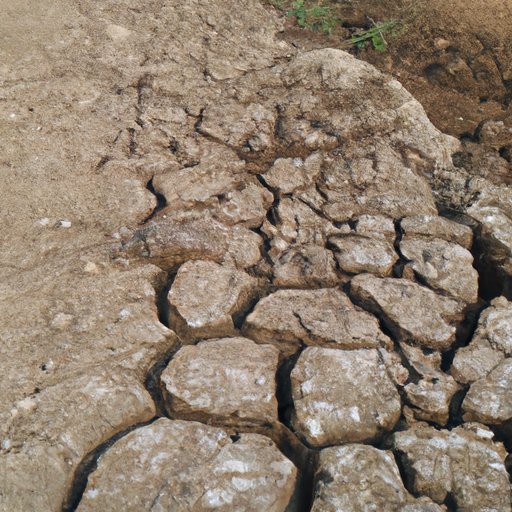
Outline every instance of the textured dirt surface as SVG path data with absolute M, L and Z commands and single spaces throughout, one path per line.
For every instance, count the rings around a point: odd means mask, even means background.
M 96 5 L 77 1 L 1 4 L 0 110 L 2 227 L 0 250 L 0 508 L 1 512 L 185 510 L 322 511 L 346 506 L 384 510 L 435 511 L 443 510 L 510 511 L 511 395 L 512 192 L 502 180 L 489 180 L 463 163 L 461 142 L 432 125 L 420 103 L 395 79 L 340 49 L 300 49 L 283 40 L 283 20 L 255 0 L 241 6 L 232 0 L 106 1 Z
M 350 51 L 384 71 L 393 74 L 422 104 L 433 124 L 444 132 L 461 138 L 464 150 L 457 156 L 456 163 L 471 169 L 472 174 L 482 175 L 491 180 L 509 183 L 512 175 L 512 114 L 511 110 L 512 88 L 512 51 L 509 42 L 512 38 L 512 5 L 506 0 L 473 0 L 469 2 L 458 0 L 447 2 L 440 0 L 384 0 L 376 2 L 371 0 L 332 0 L 325 3 L 343 24 L 333 29 L 331 36 L 299 29 L 289 17 L 282 37 L 299 48 L 341 47 Z M 394 36 L 385 35 L 388 47 L 386 52 L 375 51 L 370 44 L 359 50 L 346 43 L 354 33 L 373 27 L 373 23 L 383 22 L 391 19 L 400 20 L 401 27 Z M 283 1 L 284 11 L 291 3 Z

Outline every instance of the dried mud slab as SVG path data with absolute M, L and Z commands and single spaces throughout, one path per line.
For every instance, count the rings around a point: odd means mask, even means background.
M 357 512 L 364 510 L 394 511 L 398 510 L 412 512 L 442 512 L 443 509 L 426 498 L 414 499 L 405 488 L 392 453 L 375 448 L 371 446 L 358 444 L 349 444 L 344 446 L 333 447 L 324 449 L 320 452 L 319 461 L 315 476 L 315 493 L 312 512 L 334 512 L 342 510 L 346 512 Z
M 506 453 L 502 445 L 492 442 L 493 433 L 478 424 L 472 424 L 467 427 L 458 427 L 450 431 L 439 431 L 431 427 L 420 425 L 404 432 L 399 432 L 394 435 L 394 448 L 398 453 L 404 466 L 407 470 L 408 480 L 407 485 L 411 491 L 427 496 L 440 505 L 449 500 L 457 510 L 470 510 L 480 512 L 491 510 L 498 510 L 506 512 L 511 510 L 510 491 L 507 472 L 504 465 Z
M 183 342 L 190 343 L 205 338 L 233 335 L 237 332 L 234 321 L 244 313 L 258 296 L 261 288 L 259 280 L 230 265 L 221 265 L 211 261 L 189 261 L 180 267 L 168 294 L 167 298 L 170 309 L 168 321 L 170 325 L 178 334 Z
M 469 390 L 464 399 L 462 406 L 465 421 L 475 421 L 489 425 L 494 425 L 503 426 L 507 425 L 512 426 L 512 358 L 508 358 L 496 366 L 490 373 L 478 380 L 472 383 Z
M 131 512 L 158 510 L 188 511 L 193 510 L 204 511 L 213 509 L 228 511 L 234 510 L 282 512 L 286 509 L 294 489 L 297 471 L 293 463 L 283 456 L 271 440 L 258 434 L 243 434 L 234 442 L 224 430 L 192 422 L 177 421 L 161 418 L 152 424 L 133 431 L 120 440 L 100 459 L 97 469 L 90 475 L 87 487 L 76 511 L 120 510 Z
M 401 403 L 397 389 L 389 377 L 383 360 L 377 349 L 363 349 L 350 351 L 324 348 L 310 347 L 303 351 L 291 373 L 292 394 L 294 405 L 292 423 L 298 434 L 309 444 L 316 447 L 353 442 L 376 440 L 383 432 L 392 430 L 401 415 Z
M 85 456 L 102 443 L 131 426 L 152 419 L 155 414 L 155 406 L 151 397 L 133 373 L 116 371 L 115 375 L 108 371 L 97 372 L 92 371 L 43 390 L 39 393 L 15 402 L 9 423 L 3 425 L 2 440 L 2 470 L 0 474 L 0 486 L 3 496 L 0 506 L 1 510 L 48 510 L 65 505 L 77 466 Z M 31 493 L 19 493 L 21 474 L 25 482 L 30 482 Z
M 476 331 L 468 346 L 459 349 L 456 353 L 450 370 L 453 377 L 459 382 L 466 384 L 471 383 L 485 377 L 506 357 L 512 356 L 512 304 L 504 297 L 498 297 L 492 301 L 490 306 L 483 311 L 480 317 Z
M 438 295 L 431 290 L 405 279 L 380 278 L 367 274 L 362 274 L 355 277 L 351 282 L 351 294 L 381 316 L 388 326 L 400 340 L 407 341 L 409 340 L 426 347 L 436 349 L 447 349 L 455 340 L 456 329 L 453 324 L 455 320 L 462 319 L 463 303 Z
M 253 424 L 273 423 L 277 421 L 276 376 L 279 359 L 279 351 L 271 345 L 259 345 L 246 338 L 224 338 L 224 339 L 204 341 L 195 346 L 185 346 L 178 351 L 161 375 L 161 380 L 168 411 L 172 417 L 240 426 Z
M 457 244 L 467 249 L 471 248 L 473 241 L 473 232 L 470 227 L 460 224 L 443 217 L 424 215 L 408 217 L 401 220 L 400 225 L 403 232 L 404 239 L 413 238 L 440 239 L 449 242 Z
M 313 290 L 280 290 L 259 301 L 253 311 L 248 315 L 242 328 L 245 334 L 260 343 L 271 343 L 287 356 L 296 352 L 302 344 L 347 349 L 391 347 L 391 340 L 381 331 L 377 320 L 370 314 L 353 305 L 349 298 L 338 288 Z
M 468 250 L 459 245 L 438 239 L 425 240 L 408 237 L 400 242 L 400 251 L 405 258 L 411 261 L 410 266 L 427 284 L 436 290 L 439 290 L 456 299 L 469 303 L 475 303 L 478 298 L 478 273 L 473 267 L 473 257 Z
M 363 237 L 349 236 L 341 238 L 330 238 L 330 242 L 334 247 L 336 260 L 341 269 L 347 273 L 354 274 L 365 272 L 371 273 L 383 277 L 389 276 L 398 258 L 392 243 L 388 241 Z

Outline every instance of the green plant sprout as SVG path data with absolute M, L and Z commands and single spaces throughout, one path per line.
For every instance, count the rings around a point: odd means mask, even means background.
M 330 6 L 320 5 L 316 5 L 309 7 L 306 6 L 305 0 L 296 0 L 293 4 L 293 9 L 286 12 L 287 16 L 294 16 L 297 20 L 299 27 L 311 30 L 320 30 L 329 35 L 335 27 L 341 22 L 332 12 Z
M 388 44 L 383 34 L 388 34 L 392 36 L 396 35 L 396 30 L 398 26 L 398 20 L 394 20 L 394 19 L 379 23 L 375 23 L 370 17 L 370 21 L 375 25 L 371 28 L 358 33 L 352 36 L 351 43 L 359 48 L 364 48 L 367 41 L 370 41 L 374 49 L 378 51 L 385 51 Z

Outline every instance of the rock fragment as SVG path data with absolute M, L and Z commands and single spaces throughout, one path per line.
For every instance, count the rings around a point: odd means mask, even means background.
M 400 242 L 400 249 L 404 257 L 411 261 L 412 269 L 433 288 L 442 291 L 459 300 L 469 303 L 475 303 L 478 298 L 478 273 L 473 266 L 473 257 L 468 250 L 459 245 L 439 239 L 424 239 L 408 237 Z
M 434 215 L 416 215 L 418 216 L 406 217 L 399 223 L 404 235 L 404 239 L 423 237 L 430 239 L 436 238 L 457 244 L 467 249 L 471 248 L 473 240 L 473 233 L 471 228 L 442 217 Z
M 500 363 L 486 376 L 472 383 L 468 392 L 465 397 L 462 406 L 464 421 L 477 421 L 489 425 L 503 425 L 512 424 L 512 358 L 507 358 Z
M 461 388 L 452 377 L 441 372 L 432 372 L 432 374 L 424 377 L 416 383 L 409 383 L 404 388 L 409 404 L 413 406 L 413 412 L 415 419 L 433 422 L 439 425 L 444 426 L 448 422 L 451 402 L 454 396 Z
M 278 365 L 279 351 L 271 345 L 259 345 L 246 338 L 225 338 L 202 342 L 194 346 L 185 346 L 178 351 L 162 374 L 161 379 L 169 413 L 173 417 L 240 426 L 255 424 L 272 423 L 277 421 L 277 407 L 275 378 Z
M 400 415 L 401 403 L 397 390 L 387 374 L 386 367 L 378 351 L 374 349 L 363 349 L 349 351 L 315 347 L 309 347 L 300 356 L 291 374 L 292 391 L 294 406 L 293 426 L 301 437 L 312 446 L 318 447 L 334 444 L 375 440 L 382 432 L 392 430 Z
M 381 215 L 361 215 L 357 220 L 355 230 L 358 235 L 373 238 L 379 238 L 388 240 L 392 243 L 396 236 L 396 232 L 393 220 L 391 218 Z
M 449 347 L 455 339 L 456 329 L 453 322 L 462 318 L 463 305 L 455 300 L 441 296 L 426 288 L 405 279 L 380 278 L 367 274 L 361 274 L 351 280 L 351 294 L 382 317 L 399 339 L 404 341 L 411 340 L 423 346 L 438 349 L 444 349 Z
M 314 153 L 304 160 L 301 158 L 280 158 L 275 161 L 270 169 L 263 176 L 266 183 L 272 188 L 278 190 L 280 194 L 289 194 L 306 188 L 314 184 L 320 172 L 321 168 L 322 157 L 320 153 Z
M 341 269 L 346 272 L 352 274 L 367 272 L 384 277 L 390 275 L 398 257 L 390 241 L 357 236 L 346 236 L 344 237 L 331 237 L 329 240 L 334 247 L 336 259 Z
M 506 453 L 502 446 L 491 441 L 493 434 L 484 427 L 476 425 L 455 428 L 451 431 L 435 429 L 421 424 L 407 431 L 399 432 L 394 435 L 394 447 L 401 458 L 404 466 L 410 468 L 407 472 L 410 480 L 407 484 L 409 489 L 416 494 L 426 495 L 439 504 L 444 504 L 449 496 L 458 510 L 485 512 L 491 510 L 507 512 L 511 511 L 510 488 L 504 462 Z
M 312 290 L 280 290 L 262 299 L 248 316 L 242 328 L 246 335 L 261 343 L 272 343 L 284 353 L 290 355 L 297 351 L 302 344 L 346 349 L 392 347 L 392 342 L 380 329 L 376 318 L 352 304 L 349 298 L 338 288 Z
M 299 288 L 330 287 L 337 285 L 343 279 L 337 274 L 334 258 L 331 252 L 325 248 L 314 245 L 305 245 L 303 246 L 294 246 L 284 253 L 275 261 L 274 270 L 274 277 L 273 284 L 278 287 Z
M 457 381 L 465 384 L 473 382 L 484 377 L 506 357 L 512 356 L 512 304 L 503 297 L 498 297 L 492 301 L 490 306 L 481 313 L 477 329 L 469 345 L 458 350 L 454 358 L 451 369 L 451 373 Z
M 170 308 L 169 323 L 184 342 L 192 342 L 202 338 L 232 335 L 236 333 L 234 318 L 244 313 L 258 294 L 260 289 L 258 280 L 230 265 L 221 265 L 212 261 L 190 261 L 181 266 L 168 293 L 168 301 Z
M 121 252 L 129 256 L 146 258 L 162 268 L 170 270 L 175 268 L 189 260 L 211 260 L 221 263 L 227 261 L 233 262 L 238 268 L 247 268 L 258 262 L 261 257 L 259 248 L 262 244 L 261 238 L 255 233 L 241 226 L 229 226 L 218 221 L 209 213 L 199 210 L 181 210 L 171 214 L 167 214 L 157 217 L 145 226 L 135 232 L 132 238 L 121 245 Z
M 402 352 L 417 375 L 415 379 L 404 386 L 404 390 L 409 408 L 412 414 L 416 420 L 429 421 L 444 426 L 448 422 L 451 402 L 455 395 L 461 388 L 451 376 L 441 371 L 442 356 L 440 352 L 412 345 L 402 341 L 400 345 Z
M 215 509 L 221 511 L 243 510 L 250 512 L 282 512 L 286 509 L 294 489 L 297 471 L 294 465 L 283 456 L 271 440 L 258 434 L 241 434 L 237 441 L 232 441 L 224 430 L 193 422 L 175 421 L 161 418 L 150 425 L 134 430 L 118 441 L 100 458 L 97 469 L 89 476 L 88 483 L 77 511 L 120 510 L 128 512 L 138 512 L 160 510 L 172 510 L 178 512 Z
M 441 512 L 442 508 L 431 502 L 423 502 L 415 499 L 407 492 L 401 479 L 399 471 L 392 454 L 367 445 L 354 444 L 327 448 L 320 451 L 319 462 L 316 472 L 314 501 L 311 512 L 357 512 L 369 510 L 392 512 L 399 510 Z

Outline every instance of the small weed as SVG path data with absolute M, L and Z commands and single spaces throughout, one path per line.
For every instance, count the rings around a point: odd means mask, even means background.
M 341 22 L 334 14 L 329 6 L 315 4 L 317 5 L 308 6 L 305 0 L 297 0 L 293 2 L 293 8 L 286 12 L 287 16 L 294 16 L 297 20 L 299 27 L 315 31 L 321 31 L 329 35 L 335 27 Z
M 369 20 L 375 25 L 372 28 L 362 31 L 353 35 L 351 39 L 351 44 L 359 48 L 364 48 L 367 42 L 370 41 L 374 49 L 380 51 L 385 51 L 387 48 L 387 42 L 384 36 L 384 34 L 395 37 L 398 26 L 398 20 L 390 20 L 376 24 L 373 20 Z

